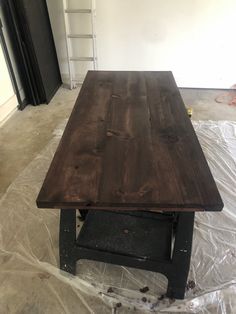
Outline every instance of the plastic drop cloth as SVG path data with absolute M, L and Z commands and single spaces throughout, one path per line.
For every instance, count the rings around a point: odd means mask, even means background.
M 0 202 L 0 313 L 58 313 L 142 313 L 146 312 L 169 313 L 236 313 L 236 122 L 193 122 L 196 131 L 223 199 L 225 206 L 223 212 L 217 213 L 197 213 L 195 221 L 191 264 L 188 287 L 185 300 L 171 300 L 159 297 L 166 292 L 167 282 L 164 276 L 156 273 L 97 262 L 82 260 L 77 263 L 77 276 L 73 276 L 58 270 L 58 248 L 59 210 L 40 209 L 36 207 L 35 201 L 43 180 L 61 136 L 64 125 L 57 129 L 54 137 L 44 150 L 28 166 L 11 185 Z M 138 290 L 146 286 L 150 289 L 146 293 L 142 293 Z

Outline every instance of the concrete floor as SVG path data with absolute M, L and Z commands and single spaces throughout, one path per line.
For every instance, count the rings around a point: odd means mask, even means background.
M 10 184 L 29 163 L 47 144 L 53 136 L 53 131 L 61 121 L 69 117 L 79 91 L 79 89 L 71 90 L 61 88 L 54 97 L 49 105 L 43 105 L 35 107 L 31 106 L 26 107 L 22 112 L 18 111 L 1 127 L 0 132 L 1 153 L 0 154 L 0 197 L 3 195 Z M 217 90 L 185 89 L 180 89 L 185 105 L 193 108 L 193 120 L 232 120 L 236 121 L 236 106 L 230 106 L 225 103 L 216 103 L 215 98 L 225 92 Z

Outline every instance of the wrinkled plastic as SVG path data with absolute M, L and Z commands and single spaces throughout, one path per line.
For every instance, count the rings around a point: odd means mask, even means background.
M 146 312 L 169 313 L 236 313 L 236 122 L 219 122 L 193 122 L 193 124 L 213 174 L 225 205 L 223 212 L 213 213 L 196 213 L 191 263 L 188 286 L 185 300 L 171 300 L 159 297 L 166 291 L 167 281 L 163 275 L 147 271 L 90 261 L 82 260 L 77 263 L 77 273 L 75 277 L 63 272 L 58 269 L 58 250 L 59 210 L 45 209 L 37 209 L 35 200 L 62 133 L 64 125 L 56 131 L 53 139 L 41 153 L 38 157 L 34 159 L 12 184 L 0 202 L 0 313 L 103 313 L 142 313 Z M 138 290 L 146 286 L 150 289 L 146 293 L 142 293 Z

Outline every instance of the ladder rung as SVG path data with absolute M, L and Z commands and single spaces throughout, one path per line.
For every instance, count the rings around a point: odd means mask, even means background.
M 67 37 L 70 38 L 83 38 L 87 39 L 88 37 L 88 39 L 93 38 L 93 35 L 91 34 L 68 34 Z
M 71 56 L 70 61 L 93 61 L 96 59 L 93 57 L 72 57 Z
M 90 9 L 67 9 L 66 8 L 65 13 L 90 13 L 93 11 Z

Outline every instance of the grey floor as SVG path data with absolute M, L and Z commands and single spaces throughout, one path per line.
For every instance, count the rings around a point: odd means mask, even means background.
M 29 163 L 47 144 L 53 136 L 53 131 L 60 122 L 69 117 L 79 91 L 79 89 L 71 90 L 61 88 L 57 93 L 49 105 L 43 105 L 35 107 L 31 106 L 26 107 L 23 111 L 18 111 L 0 128 L 0 141 L 1 145 L 0 152 L 0 197 L 4 194 L 10 184 Z M 221 98 L 228 100 L 226 92 L 221 90 L 184 89 L 180 89 L 181 93 L 186 106 L 193 108 L 193 120 L 232 120 L 236 121 L 236 106 L 231 106 L 226 103 L 219 103 L 214 100 L 219 96 L 223 96 Z

